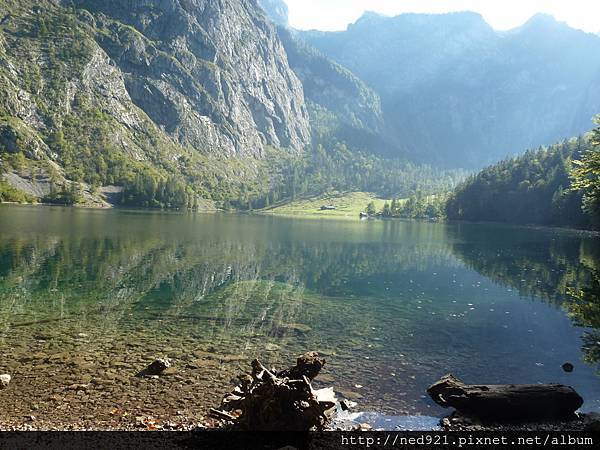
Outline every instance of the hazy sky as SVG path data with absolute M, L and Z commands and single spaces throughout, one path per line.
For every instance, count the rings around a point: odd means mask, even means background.
M 406 12 L 416 12 L 439 13 L 470 10 L 480 13 L 494 29 L 505 30 L 521 25 L 534 14 L 541 12 L 551 14 L 558 20 L 567 22 L 570 26 L 592 32 L 600 32 L 600 0 L 284 0 L 289 6 L 290 26 L 300 29 L 341 30 L 361 16 L 365 10 L 375 11 L 387 15 L 396 15 Z

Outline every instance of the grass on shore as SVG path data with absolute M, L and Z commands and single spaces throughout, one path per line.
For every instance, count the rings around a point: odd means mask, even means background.
M 300 199 L 284 204 L 275 206 L 261 210 L 261 212 L 271 214 L 289 216 L 347 218 L 358 219 L 360 212 L 365 211 L 368 204 L 373 201 L 378 211 L 382 209 L 385 202 L 389 202 L 392 200 L 382 199 L 377 197 L 373 194 L 364 192 L 347 192 L 343 193 L 335 192 L 307 199 Z M 335 207 L 335 210 L 319 210 L 323 205 L 330 205 Z

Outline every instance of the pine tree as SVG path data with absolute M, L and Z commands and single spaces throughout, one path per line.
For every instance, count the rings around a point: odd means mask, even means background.
M 376 214 L 376 207 L 373 201 L 371 201 L 367 206 L 366 212 L 368 213 L 366 214 L 372 215 Z
M 582 159 L 574 162 L 575 167 L 572 173 L 573 179 L 573 189 L 583 191 L 583 208 L 587 213 L 591 215 L 596 225 L 600 225 L 600 115 L 595 118 L 595 122 L 598 126 L 593 130 L 591 141 L 592 146 L 584 153 Z

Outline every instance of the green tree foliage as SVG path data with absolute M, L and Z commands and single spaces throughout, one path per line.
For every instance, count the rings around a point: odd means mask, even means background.
M 387 218 L 392 217 L 391 208 L 389 203 L 387 202 L 386 202 L 383 207 L 382 212 L 382 216 Z
M 13 154 L 8 158 L 6 159 L 9 159 L 12 166 L 17 172 L 22 173 L 27 166 L 27 161 L 23 153 L 19 151 L 19 152 Z
M 176 209 L 180 208 L 193 207 L 193 196 L 189 194 L 185 184 L 174 177 L 170 177 L 166 179 L 158 179 L 150 173 L 137 173 L 133 179 L 126 182 L 122 193 L 122 204 L 126 205 L 156 208 L 172 208 Z
M 406 197 L 421 191 L 430 193 L 448 191 L 458 184 L 465 176 L 466 172 L 458 170 L 443 170 L 424 165 L 419 165 L 398 159 L 385 159 L 375 155 L 351 150 L 343 142 L 330 146 L 318 144 L 303 157 L 282 160 L 273 163 L 276 168 L 274 172 L 281 174 L 280 181 L 272 184 L 270 190 L 261 195 L 252 197 L 249 193 L 242 191 L 239 200 L 232 202 L 234 207 L 247 209 L 250 201 L 254 208 L 261 208 L 279 201 L 292 200 L 301 197 L 309 197 L 332 191 L 360 191 L 371 192 L 384 197 Z
M 376 208 L 374 202 L 370 202 L 367 206 L 366 210 L 367 214 L 372 215 L 376 214 Z
M 567 304 L 566 308 L 572 320 L 578 325 L 587 329 L 583 336 L 585 360 L 590 363 L 600 363 L 600 268 L 595 268 L 591 270 L 589 283 L 582 287 L 575 288 L 571 287 L 568 290 L 568 294 L 572 297 L 572 301 Z
M 83 198 L 81 191 L 81 187 L 79 183 L 73 182 L 69 184 L 64 184 L 57 186 L 56 182 L 51 178 L 50 185 L 50 192 L 41 200 L 45 203 L 48 203 L 62 205 L 74 205 L 80 203 Z
M 583 191 L 583 208 L 587 213 L 591 215 L 596 226 L 600 224 L 600 116 L 596 116 L 595 123 L 599 126 L 592 131 L 592 135 L 590 139 L 591 145 L 583 154 L 581 160 L 574 161 L 575 168 L 572 173 L 573 179 L 572 189 Z
M 571 173 L 573 160 L 581 158 L 590 148 L 590 140 L 584 136 L 534 151 L 528 151 L 520 157 L 505 160 L 484 170 L 469 178 L 452 193 L 445 206 L 446 216 L 450 219 L 461 220 L 505 222 L 509 223 L 585 227 L 590 226 L 590 217 L 584 213 L 581 206 L 583 194 L 580 190 L 571 187 Z
M 440 219 L 444 217 L 444 207 L 446 200 L 446 195 L 442 194 L 428 195 L 423 195 L 422 191 L 419 190 L 405 200 L 395 199 L 392 200 L 391 204 L 386 203 L 380 213 L 381 217 L 409 218 L 410 219 Z

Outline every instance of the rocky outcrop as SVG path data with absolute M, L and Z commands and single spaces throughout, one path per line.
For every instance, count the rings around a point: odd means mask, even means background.
M 205 153 L 260 156 L 265 145 L 299 151 L 309 142 L 310 132 L 302 85 L 289 67 L 285 51 L 272 24 L 267 21 L 254 2 L 247 0 L 218 1 L 214 0 L 168 1 L 147 0 L 131 2 L 96 0 L 78 0 L 76 5 L 91 11 L 97 41 L 124 75 L 125 85 L 131 100 L 156 123 L 180 143 Z
M 267 152 L 286 158 L 289 154 L 300 155 L 311 142 L 309 118 L 302 85 L 290 66 L 275 27 L 254 0 L 143 0 L 137 1 L 63 0 L 12 0 L 0 3 L 0 153 L 23 153 L 27 159 L 38 161 L 42 172 L 48 164 L 56 166 L 60 185 L 79 179 L 91 185 L 122 185 L 135 174 L 144 173 L 158 179 L 176 178 L 203 197 L 236 199 L 242 190 L 255 196 L 268 190 L 274 176 L 266 161 Z

